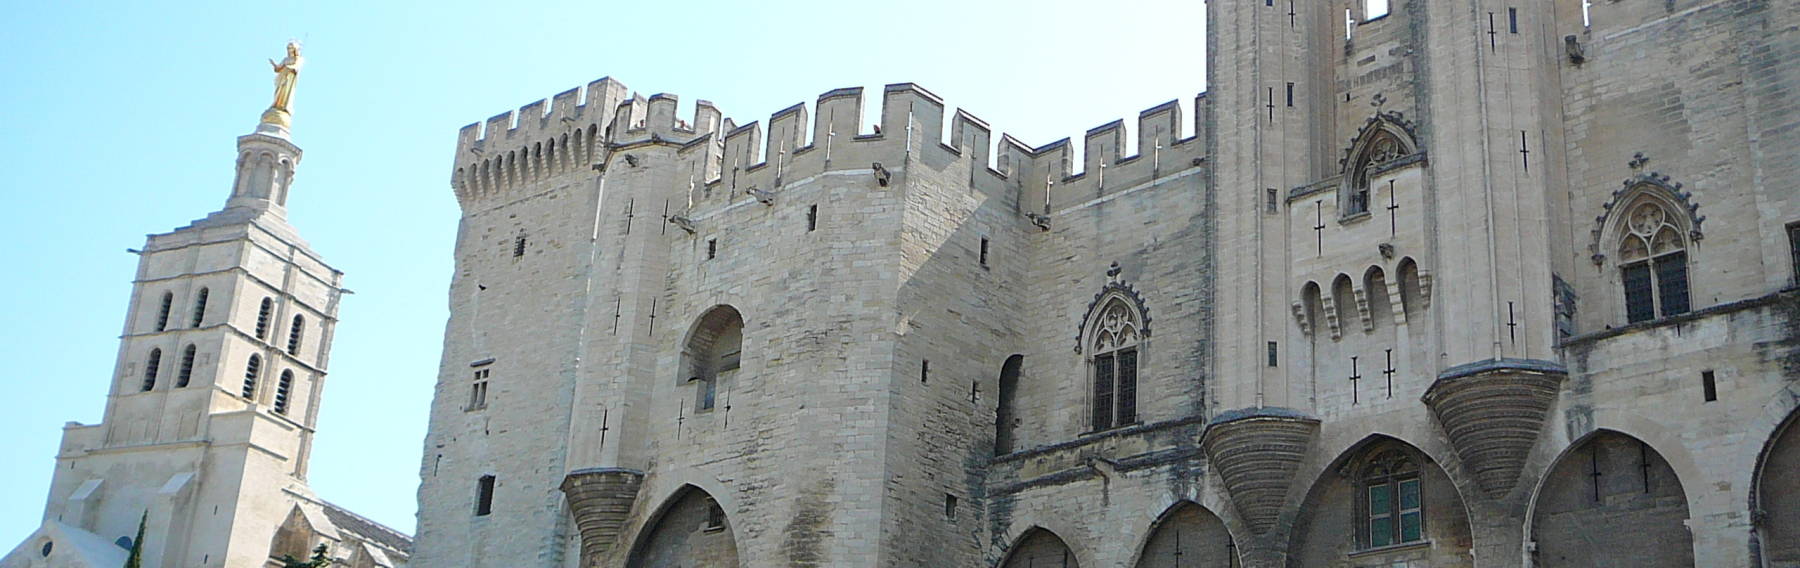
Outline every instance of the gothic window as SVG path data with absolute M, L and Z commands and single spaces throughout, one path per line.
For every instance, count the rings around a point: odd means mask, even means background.
M 1681 230 L 1663 207 L 1656 202 L 1644 201 L 1629 209 L 1620 237 L 1619 260 L 1628 321 L 1632 323 L 1689 312 L 1689 288 L 1685 239 Z
M 247 361 L 245 371 L 243 386 L 241 391 L 242 397 L 253 400 L 260 372 L 261 358 L 259 354 L 252 354 Z
M 1090 366 L 1093 372 L 1092 391 L 1092 429 L 1097 432 L 1138 422 L 1136 403 L 1141 319 L 1130 305 L 1121 298 L 1113 298 L 1101 311 L 1094 330 L 1090 347 Z
M 173 296 L 172 292 L 165 292 L 161 300 L 159 311 L 155 326 L 155 331 L 162 331 L 166 330 L 169 316 L 172 308 Z
M 705 411 L 714 408 L 721 383 L 730 384 L 740 368 L 743 329 L 743 322 L 739 313 L 728 305 L 713 308 L 702 317 L 690 334 L 683 353 L 686 363 L 686 381 L 697 386 L 693 408 L 697 411 Z
M 187 387 L 190 381 L 196 357 L 196 346 L 190 343 L 184 350 L 181 360 L 175 387 L 180 388 Z
M 145 372 L 141 386 L 141 391 L 147 392 L 154 388 L 160 368 L 162 352 L 159 347 L 150 351 L 146 364 Z
M 1363 520 L 1358 529 L 1359 545 L 1366 549 L 1424 541 L 1424 513 L 1419 468 L 1401 451 L 1387 451 L 1370 460 L 1361 476 L 1361 493 L 1359 501 L 1359 518 Z
M 465 410 L 470 411 L 485 409 L 487 401 L 488 387 L 488 381 L 491 369 L 481 368 L 474 371 L 469 400 Z
M 199 290 L 196 296 L 192 317 L 192 321 L 190 327 L 196 328 L 200 327 L 204 319 L 209 295 L 209 289 L 204 287 Z
M 265 297 L 260 304 L 254 332 L 255 337 L 259 340 L 263 340 L 267 338 L 268 327 L 272 317 L 273 303 L 271 298 Z
M 1369 212 L 1371 200 L 1371 183 L 1369 174 L 1370 168 L 1398 159 L 1406 154 L 1405 147 L 1399 139 L 1383 130 L 1377 133 L 1365 147 L 1351 170 L 1349 187 L 1342 199 L 1342 218 Z
M 483 475 L 478 480 L 476 499 L 475 516 L 486 516 L 492 513 L 493 496 L 495 485 L 495 476 L 491 475 Z
M 305 321 L 303 315 L 294 315 L 290 329 L 290 333 L 287 344 L 287 350 L 290 355 L 298 355 L 300 348 L 304 331 Z
M 274 397 L 274 408 L 275 412 L 285 415 L 288 409 L 294 375 L 291 370 L 284 370 L 279 378 Z

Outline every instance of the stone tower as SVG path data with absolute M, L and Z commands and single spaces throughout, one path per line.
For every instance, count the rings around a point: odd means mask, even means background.
M 317 543 L 331 543 L 332 556 L 354 566 L 392 566 L 405 559 L 406 537 L 317 499 L 305 482 L 342 289 L 342 273 L 325 263 L 285 220 L 285 208 L 301 153 L 282 127 L 266 123 L 238 139 L 237 173 L 223 208 L 173 232 L 151 235 L 141 251 L 116 365 L 101 424 L 66 425 L 42 528 L 0 562 L 3 566 L 118 566 L 143 523 L 141 554 L 144 567 L 259 567 L 284 553 L 304 558 Z

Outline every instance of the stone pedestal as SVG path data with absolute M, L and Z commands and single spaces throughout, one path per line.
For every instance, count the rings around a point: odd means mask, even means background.
M 643 472 L 621 468 L 589 468 L 569 472 L 561 485 L 581 536 L 581 566 L 585 568 L 597 568 L 616 543 L 625 521 L 631 510 L 644 476 Z

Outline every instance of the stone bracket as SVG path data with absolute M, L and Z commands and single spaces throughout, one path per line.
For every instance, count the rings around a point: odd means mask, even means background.
M 644 477 L 642 472 L 630 469 L 601 467 L 576 470 L 567 474 L 560 487 L 566 498 L 580 534 L 581 554 L 581 566 L 585 568 L 599 567 L 616 543 L 635 501 Z
M 1319 420 L 1298 411 L 1283 408 L 1266 407 L 1225 412 L 1215 417 L 1202 435 L 1201 443 L 1211 467 L 1219 476 L 1240 516 L 1258 534 L 1265 534 L 1275 524 L 1286 499 L 1287 492 L 1319 429 Z
M 1422 397 L 1444 428 L 1463 465 L 1490 498 L 1503 498 L 1514 488 L 1531 449 L 1537 442 L 1546 419 L 1567 374 L 1566 368 L 1556 362 L 1528 359 L 1495 359 L 1456 366 L 1444 371 Z

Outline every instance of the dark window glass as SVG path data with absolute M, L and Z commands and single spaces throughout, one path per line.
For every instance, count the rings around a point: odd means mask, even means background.
M 156 321 L 155 328 L 156 331 L 162 331 L 166 330 L 169 316 L 172 308 L 173 294 L 166 292 L 161 299 L 159 314 Z
M 1093 412 L 1093 429 L 1097 431 L 1107 429 L 1112 427 L 1115 357 L 1111 353 L 1095 357 L 1095 374 Z
M 269 325 L 272 315 L 272 299 L 265 297 L 260 304 L 255 330 L 255 337 L 260 340 L 266 339 Z
M 527 239 L 525 235 L 522 234 L 517 236 L 514 243 L 513 254 L 514 257 L 522 257 L 524 254 L 526 249 Z
M 305 322 L 304 317 L 300 315 L 296 315 L 292 321 L 287 344 L 287 350 L 290 355 L 298 355 L 300 348 L 304 331 Z
M 247 360 L 243 386 L 241 392 L 242 396 L 247 399 L 252 399 L 254 396 L 260 371 L 261 357 L 256 354 L 252 354 Z
M 294 376 L 291 370 L 282 372 L 277 385 L 274 401 L 274 410 L 278 413 L 286 415 L 287 411 L 290 393 Z
M 1628 322 L 1632 323 L 1654 319 L 1655 315 L 1651 271 L 1648 263 L 1639 263 L 1626 266 L 1621 270 L 1627 310 Z
M 479 477 L 477 490 L 475 516 L 486 516 L 491 514 L 492 508 L 493 496 L 495 485 L 495 477 L 491 475 L 487 475 Z
M 196 346 L 190 344 L 185 349 L 183 353 L 177 379 L 176 388 L 182 388 L 188 386 L 192 375 L 193 367 L 196 357 Z
M 1117 406 L 1118 410 L 1116 424 L 1121 425 L 1127 425 L 1137 422 L 1136 405 L 1137 352 L 1133 349 L 1119 352 L 1117 358 Z
M 1690 308 L 1689 301 L 1689 291 L 1685 251 L 1660 256 L 1654 260 L 1658 292 L 1658 300 L 1661 307 L 1661 315 L 1665 317 L 1688 312 Z
M 196 294 L 195 304 L 192 316 L 191 327 L 198 327 L 202 324 L 206 310 L 209 293 L 209 288 L 203 288 Z
M 159 373 L 161 357 L 162 353 L 160 349 L 153 349 L 149 354 L 146 364 L 145 371 L 141 387 L 141 391 L 149 391 L 153 389 Z
M 1706 402 L 1712 402 L 1717 400 L 1717 392 L 1715 375 L 1714 371 L 1709 370 L 1702 373 L 1703 400 Z

